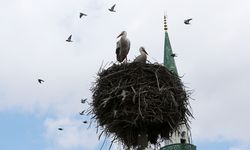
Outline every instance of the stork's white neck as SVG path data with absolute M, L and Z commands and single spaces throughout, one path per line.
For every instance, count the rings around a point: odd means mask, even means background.
M 144 51 L 140 51 L 141 54 L 143 55 L 147 55 Z
M 127 36 L 127 32 L 124 32 L 123 35 L 123 37 L 126 37 Z

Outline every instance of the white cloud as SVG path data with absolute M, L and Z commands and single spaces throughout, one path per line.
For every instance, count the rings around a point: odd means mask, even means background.
M 49 118 L 45 121 L 44 125 L 46 129 L 45 135 L 49 141 L 53 142 L 52 147 L 48 147 L 48 149 L 78 149 L 82 148 L 90 150 L 94 150 L 96 147 L 100 142 L 101 141 L 98 141 L 97 135 L 94 129 L 87 129 L 88 125 L 82 123 L 82 121 L 80 120 L 65 118 L 61 118 L 55 119 Z M 63 128 L 63 131 L 58 130 L 59 127 Z
M 102 62 L 115 61 L 115 48 L 116 36 L 123 30 L 127 30 L 131 43 L 131 48 L 128 59 L 133 59 L 138 53 L 139 46 L 145 46 L 150 56 L 150 61 L 154 61 L 152 58 L 162 62 L 164 34 L 163 29 L 163 13 L 167 11 L 168 19 L 169 34 L 173 49 L 178 55 L 176 61 L 180 75 L 186 74 L 182 79 L 195 92 L 193 96 L 196 100 L 192 102 L 195 119 L 192 124 L 193 137 L 194 141 L 201 140 L 235 139 L 250 144 L 250 139 L 247 133 L 247 129 L 250 125 L 250 121 L 246 117 L 250 112 L 248 108 L 250 96 L 248 90 L 250 72 L 248 68 L 250 63 L 249 40 L 250 33 L 248 29 L 250 25 L 249 16 L 249 1 L 245 0 L 235 1 L 231 0 L 215 1 L 217 0 L 203 1 L 194 0 L 188 1 L 157 0 L 119 1 L 88 0 L 84 1 L 77 0 L 69 1 L 65 0 L 43 1 L 23 0 L 19 1 L 7 1 L 0 6 L 0 18 L 1 22 L 0 35 L 1 42 L 0 47 L 0 111 L 12 110 L 14 109 L 39 114 L 53 113 L 58 119 L 49 119 L 45 122 L 46 132 L 56 144 L 60 144 L 65 148 L 75 145 L 83 146 L 78 139 L 83 137 L 77 131 L 84 131 L 75 119 L 63 119 L 59 116 L 71 117 L 87 107 L 80 104 L 80 98 L 92 98 L 89 89 Z M 73 139 L 66 141 L 57 136 L 57 130 L 52 129 L 58 125 L 66 125 L 69 129 L 63 132 L 65 137 Z M 189 17 L 193 18 L 191 26 L 185 26 L 182 21 Z M 106 10 L 116 2 L 116 13 L 111 13 Z M 64 43 L 69 34 L 73 34 L 73 43 Z M 36 78 L 43 78 L 46 82 L 40 85 L 36 82 Z M 87 17 L 79 19 L 79 11 L 87 13 Z M 95 135 L 89 133 L 91 137 Z

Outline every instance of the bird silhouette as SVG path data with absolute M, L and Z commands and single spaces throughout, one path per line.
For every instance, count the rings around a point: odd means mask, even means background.
M 41 79 L 38 79 L 38 81 L 40 84 L 45 81 Z
M 78 114 L 83 115 L 84 115 L 84 111 L 85 113 L 84 109 L 83 111 Z
M 85 99 L 81 99 L 81 103 L 85 103 L 87 99 L 86 97 Z
M 87 14 L 83 13 L 80 12 L 80 16 L 78 17 L 82 18 L 82 16 L 87 16 Z
M 58 130 L 62 131 L 64 129 L 62 128 L 58 128 Z
M 87 122 L 88 121 L 84 121 L 82 122 L 86 124 Z
M 139 52 L 140 50 L 141 55 L 137 56 L 134 61 L 135 62 L 146 63 L 147 59 L 147 57 L 148 53 L 146 51 L 144 47 L 140 47 Z
M 172 53 L 171 55 L 172 57 L 176 57 L 178 56 L 174 53 Z
M 116 5 L 115 3 L 111 8 L 107 9 L 112 12 L 116 12 L 114 9 Z
M 130 49 L 130 41 L 127 37 L 127 33 L 126 31 L 122 31 L 120 35 L 119 34 L 117 38 L 121 37 L 119 41 L 117 41 L 116 46 L 116 51 L 117 61 L 121 62 L 120 63 L 124 61 L 124 59 L 125 59 L 127 63 L 127 56 Z
M 74 42 L 70 39 L 72 39 L 72 35 L 70 35 L 66 41 L 69 42 Z
M 190 21 L 193 19 L 191 18 L 184 20 L 184 22 L 186 25 L 190 25 Z

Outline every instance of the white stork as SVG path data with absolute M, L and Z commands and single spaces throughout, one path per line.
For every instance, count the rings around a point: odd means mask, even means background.
M 147 63 L 146 62 L 148 53 L 146 52 L 144 47 L 140 47 L 139 50 L 141 54 L 142 55 L 137 56 L 134 61 L 135 62 Z
M 117 41 L 116 51 L 117 61 L 122 62 L 123 62 L 126 57 L 126 62 L 127 60 L 127 55 L 129 51 L 130 47 L 130 40 L 125 36 L 127 36 L 127 32 L 125 31 L 123 31 L 117 38 L 121 37 L 119 41 Z

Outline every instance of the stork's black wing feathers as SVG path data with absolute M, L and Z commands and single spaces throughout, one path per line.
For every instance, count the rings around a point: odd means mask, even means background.
M 120 51 L 120 47 L 116 48 L 116 55 L 119 55 Z
M 115 3 L 111 8 L 111 10 L 115 10 L 114 9 L 116 5 Z
M 71 34 L 68 38 L 68 40 L 71 40 L 72 36 Z

